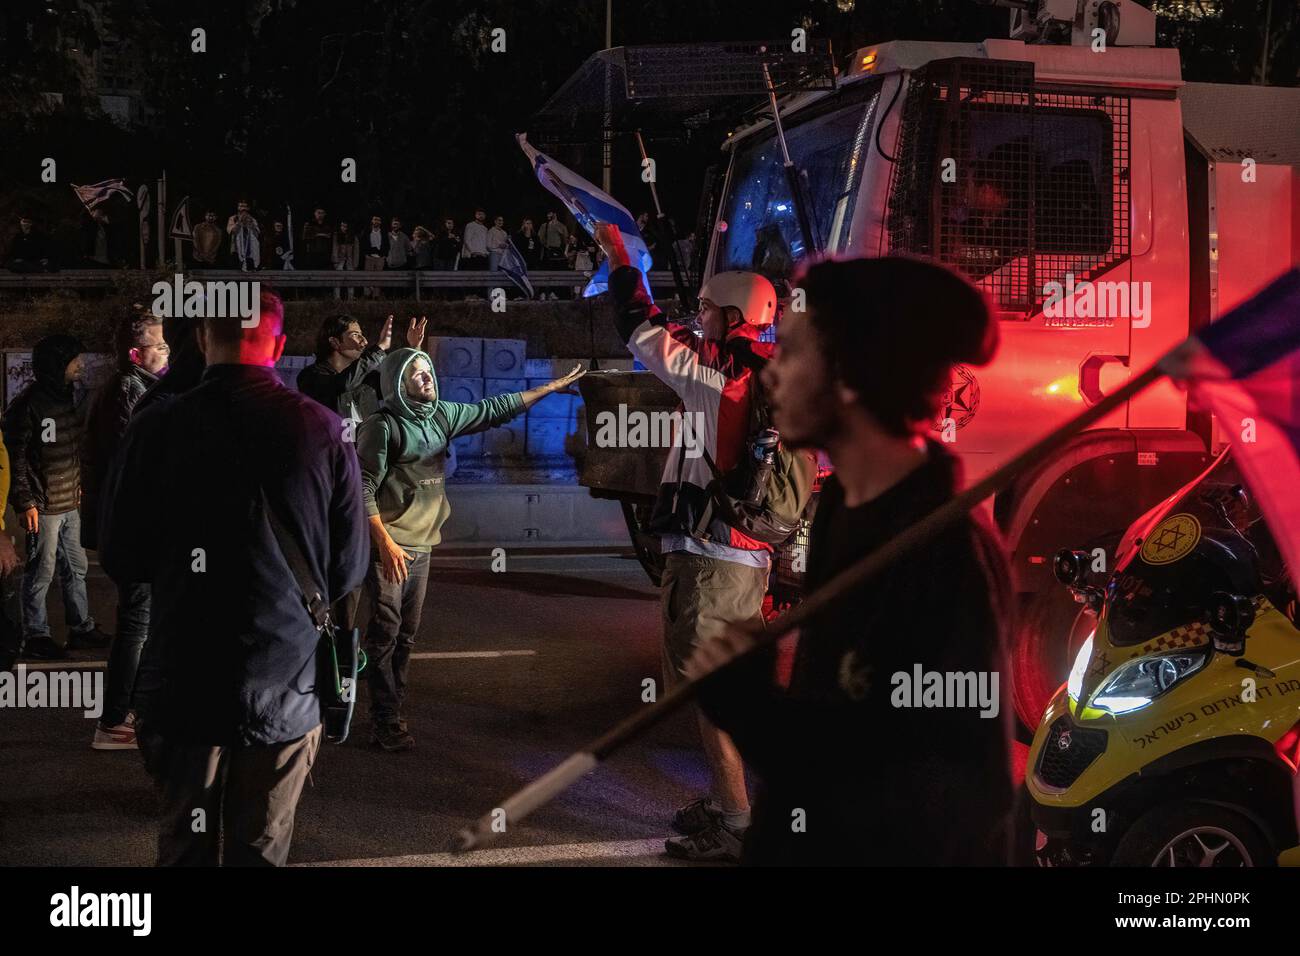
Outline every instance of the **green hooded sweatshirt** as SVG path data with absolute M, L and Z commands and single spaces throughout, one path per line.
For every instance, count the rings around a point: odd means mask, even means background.
M 444 490 L 444 466 L 447 446 L 454 438 L 502 424 L 524 411 L 520 393 L 503 394 L 470 405 L 436 399 L 431 403 L 413 401 L 404 394 L 403 377 L 409 363 L 422 357 L 433 367 L 428 354 L 412 348 L 398 348 L 389 353 L 379 368 L 382 394 L 386 396 L 379 411 L 368 416 L 358 428 L 357 443 L 367 515 L 379 515 L 390 536 L 400 547 L 417 552 L 429 551 L 441 541 L 441 528 L 451 513 Z

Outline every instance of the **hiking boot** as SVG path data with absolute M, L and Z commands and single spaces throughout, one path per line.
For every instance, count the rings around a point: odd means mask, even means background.
M 713 825 L 692 835 L 672 837 L 665 841 L 665 849 L 668 855 L 675 858 L 703 862 L 739 863 L 744 834 L 743 830 L 733 830 L 720 820 Z
M 372 729 L 370 740 L 371 746 L 376 746 L 387 752 L 396 752 L 412 749 L 415 745 L 415 739 L 395 720 L 390 723 L 377 724 Z
M 111 635 L 104 633 L 96 626 L 86 631 L 69 633 L 67 645 L 70 649 L 103 649 L 110 646 L 112 639 Z
M 21 657 L 37 660 L 66 660 L 70 656 L 67 649 L 55 643 L 49 634 L 35 635 L 25 641 Z
M 702 831 L 722 820 L 722 809 L 709 797 L 702 797 L 677 810 L 673 816 L 672 827 L 679 833 L 688 836 Z
M 105 751 L 138 749 L 135 728 L 135 716 L 132 712 L 128 714 L 123 723 L 110 727 L 101 722 L 97 722 L 92 743 L 92 749 Z

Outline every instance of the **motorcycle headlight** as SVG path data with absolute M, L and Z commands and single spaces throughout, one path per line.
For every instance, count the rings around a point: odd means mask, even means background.
M 1202 668 L 1208 660 L 1208 650 L 1195 650 L 1145 657 L 1128 662 L 1109 676 L 1094 696 L 1091 705 L 1114 714 L 1122 714 L 1143 708 L 1180 681 Z
M 1067 692 L 1070 699 L 1077 703 L 1080 695 L 1083 681 L 1091 655 L 1095 630 L 1084 642 L 1077 654 L 1067 681 Z

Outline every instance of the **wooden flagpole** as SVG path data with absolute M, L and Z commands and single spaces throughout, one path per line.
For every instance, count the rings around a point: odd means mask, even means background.
M 994 472 L 956 496 L 830 580 L 826 585 L 764 628 L 754 630 L 755 644 L 750 652 L 773 643 L 830 606 L 884 568 L 935 537 L 986 498 L 1006 488 L 1016 476 L 1049 457 L 1074 436 L 1124 404 L 1164 375 L 1159 361 L 1092 406 L 1036 442 Z M 474 825 L 460 832 L 453 853 L 480 848 L 563 791 L 612 754 L 694 698 L 698 684 L 710 674 L 680 682 L 660 700 L 629 717 L 479 818 Z

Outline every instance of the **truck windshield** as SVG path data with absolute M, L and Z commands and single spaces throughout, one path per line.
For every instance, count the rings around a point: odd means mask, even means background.
M 882 80 L 871 80 L 816 105 L 786 121 L 786 139 L 792 160 L 807 179 L 812 224 L 824 252 L 837 252 L 847 245 L 858 187 L 876 119 Z M 806 251 L 784 169 L 780 146 L 772 129 L 756 135 L 737 148 L 727 193 L 721 204 L 713 271 L 754 270 L 774 280 L 788 279 Z

